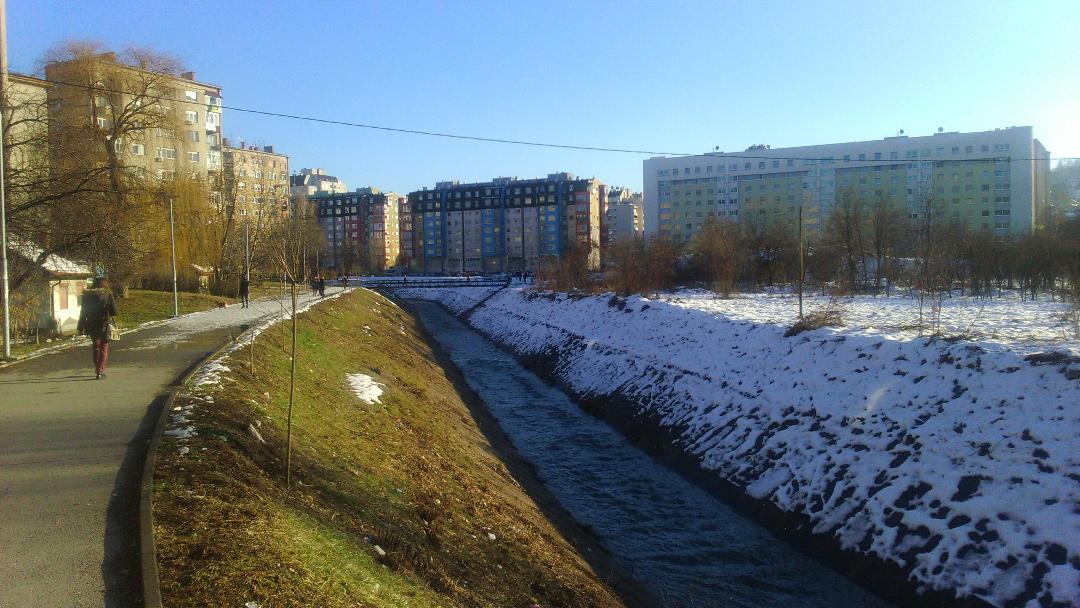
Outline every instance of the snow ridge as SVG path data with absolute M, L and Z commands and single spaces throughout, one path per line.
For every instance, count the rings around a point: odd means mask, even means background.
M 539 293 L 507 288 L 474 310 L 468 321 L 478 330 L 519 354 L 554 356 L 556 374 L 580 395 L 625 397 L 681 433 L 683 450 L 752 496 L 809 517 L 816 532 L 834 536 L 843 547 L 889 559 L 906 568 L 919 586 L 976 596 L 998 606 L 1078 605 L 1080 599 L 1080 426 L 1080 360 L 1071 346 L 1052 356 L 1033 356 L 1000 341 L 927 340 L 843 329 L 822 329 L 785 339 L 783 324 L 752 321 L 676 301 Z M 484 289 L 414 290 L 409 296 L 433 298 L 460 313 L 491 293 Z

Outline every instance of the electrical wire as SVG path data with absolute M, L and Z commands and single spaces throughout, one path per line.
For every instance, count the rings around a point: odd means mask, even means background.
M 551 143 L 495 137 L 467 135 L 380 125 L 278 112 L 233 106 L 218 105 L 213 107 L 230 111 L 332 125 L 442 138 L 513 145 L 586 151 L 674 157 L 710 156 L 714 157 L 750 160 L 770 160 L 825 161 L 851 163 L 877 163 L 888 162 L 883 159 L 838 159 L 834 157 L 801 157 L 719 152 L 689 153 Z M 51 79 L 39 79 L 50 84 L 76 87 L 108 93 L 141 97 L 158 101 L 176 101 L 201 105 L 197 103 L 164 96 L 157 96 L 97 86 Z M 999 156 L 968 159 L 950 159 L 950 162 L 986 162 L 1001 159 L 1016 161 L 1067 161 L 1080 160 L 1080 157 L 1024 158 L 1009 156 Z M 897 162 L 895 164 L 925 161 L 925 159 L 889 159 Z

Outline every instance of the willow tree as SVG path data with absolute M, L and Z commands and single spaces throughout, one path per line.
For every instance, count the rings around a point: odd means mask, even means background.
M 107 51 L 96 43 L 67 42 L 49 52 L 44 65 L 48 89 L 48 143 L 52 192 L 58 199 L 52 207 L 44 241 L 48 250 L 70 252 L 102 266 L 121 283 L 138 274 L 160 247 L 160 231 L 151 227 L 163 224 L 163 181 L 174 180 L 180 172 L 156 168 L 147 153 L 156 141 L 179 140 L 180 122 L 174 104 L 176 97 L 173 83 L 181 68 L 175 59 L 148 49 L 127 49 L 119 54 Z

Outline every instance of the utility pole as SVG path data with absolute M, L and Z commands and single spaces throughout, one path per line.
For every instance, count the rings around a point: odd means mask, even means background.
M 245 280 L 250 281 L 250 246 L 249 223 L 245 220 Z
M 7 249 L 5 172 L 5 164 L 4 140 L 7 130 L 0 126 L 0 270 L 0 278 L 2 297 L 3 315 L 3 359 L 9 359 L 11 355 L 10 308 Z M 0 0 L 0 123 L 2 123 L 3 111 L 3 98 L 7 91 L 7 80 L 8 70 L 7 61 L 6 4 L 5 0 Z
M 170 234 L 171 256 L 172 276 L 174 303 L 174 317 L 179 317 L 178 296 L 178 290 L 176 256 L 173 204 L 174 200 L 171 195 L 169 198 L 169 226 Z
M 804 252 L 803 229 L 803 206 L 800 204 L 798 214 L 798 232 L 799 254 L 798 300 L 799 308 L 798 316 L 800 320 L 803 318 L 803 293 L 804 271 Z
M 466 250 L 465 243 L 465 213 L 464 206 L 462 206 L 461 215 L 461 252 L 462 256 L 461 261 L 461 268 L 462 276 L 465 276 L 465 272 L 466 268 L 465 263 Z

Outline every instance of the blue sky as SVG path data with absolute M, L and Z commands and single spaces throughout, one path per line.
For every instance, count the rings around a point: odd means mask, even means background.
M 98 1 L 8 0 L 9 63 L 14 71 L 33 72 L 48 48 L 69 38 L 94 39 L 113 47 L 150 46 L 179 58 L 204 81 L 222 85 L 224 105 L 406 128 L 556 143 L 678 152 L 735 151 L 760 142 L 777 147 L 881 138 L 904 128 L 909 135 L 929 134 L 937 129 L 968 131 L 1029 124 L 1054 156 L 1080 156 L 1079 1 L 819 2 L 450 2 Z M 640 189 L 642 155 L 555 150 L 440 139 L 294 121 L 226 110 L 223 119 L 226 137 L 273 145 L 291 157 L 291 167 L 321 166 L 353 187 L 371 185 L 404 193 L 443 179 L 485 180 L 498 175 L 532 177 L 562 170 Z

